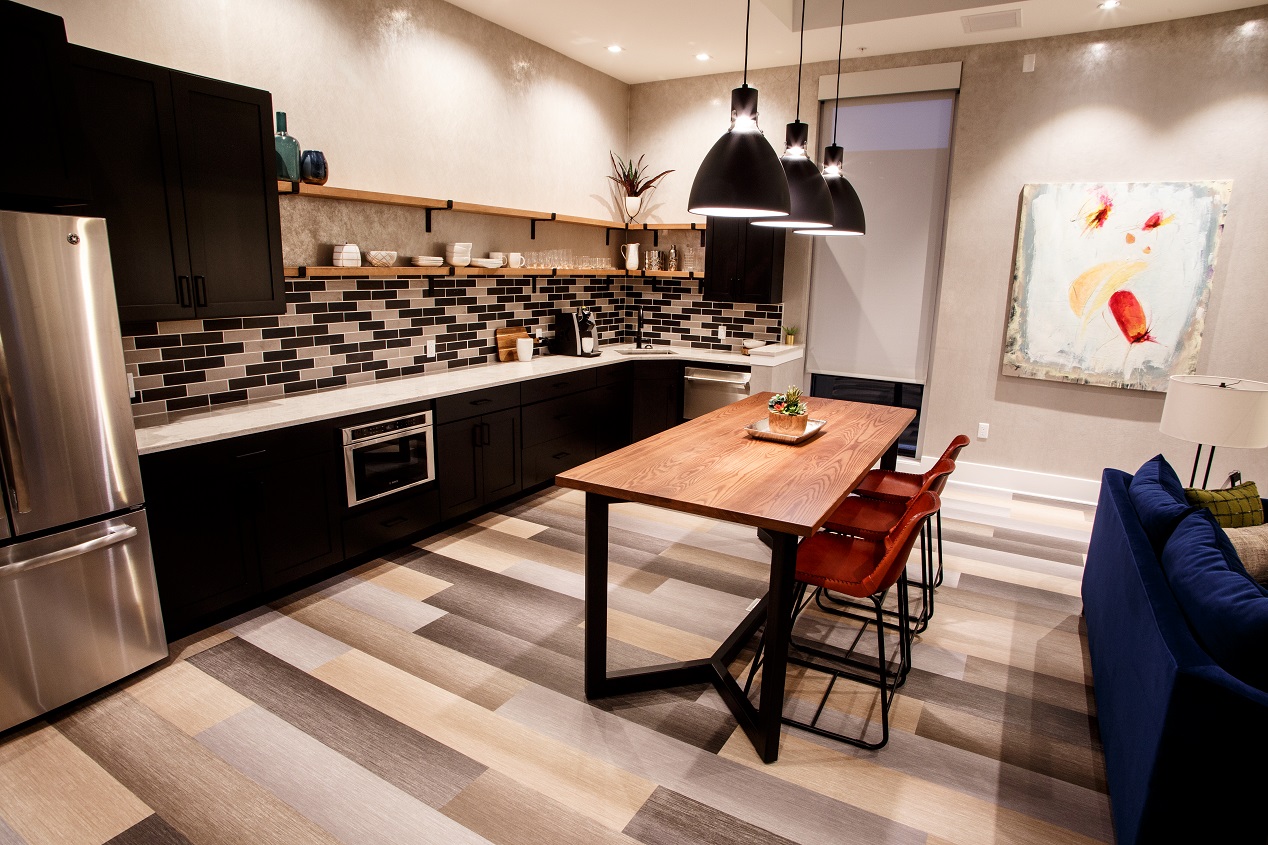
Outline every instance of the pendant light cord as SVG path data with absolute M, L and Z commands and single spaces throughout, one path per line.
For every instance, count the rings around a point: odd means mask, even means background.
M 842 0 L 841 7 L 841 19 L 839 43 L 838 58 L 838 71 L 836 81 L 836 91 L 834 103 L 833 136 L 833 145 L 836 145 L 837 124 L 839 120 L 839 95 L 843 41 L 845 4 L 845 0 Z
M 800 32 L 799 57 L 798 69 L 796 111 L 795 122 L 799 122 L 802 73 L 802 69 L 804 54 L 804 29 L 806 0 L 802 0 Z
M 751 14 L 751 4 L 752 0 L 748 0 L 747 4 L 746 13 L 745 40 L 744 66 L 743 81 L 743 87 L 747 87 L 747 65 L 749 50 L 749 34 Z

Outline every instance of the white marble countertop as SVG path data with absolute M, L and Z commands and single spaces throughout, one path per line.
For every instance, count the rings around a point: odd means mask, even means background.
M 672 346 L 673 355 L 626 356 L 615 350 L 630 349 L 630 345 L 604 347 L 598 357 L 547 355 L 524 362 L 496 362 L 452 371 L 425 374 L 190 413 L 162 423 L 139 426 L 136 431 L 139 454 L 147 454 L 363 412 L 389 408 L 407 403 L 568 372 L 636 360 L 739 364 L 757 367 L 771 367 L 804 357 L 804 346 L 781 346 L 772 354 L 752 355 Z

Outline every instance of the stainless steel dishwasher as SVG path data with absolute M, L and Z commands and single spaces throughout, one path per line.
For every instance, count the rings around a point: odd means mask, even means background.
M 690 367 L 684 368 L 684 418 L 689 419 L 694 418 L 748 397 L 751 373 Z

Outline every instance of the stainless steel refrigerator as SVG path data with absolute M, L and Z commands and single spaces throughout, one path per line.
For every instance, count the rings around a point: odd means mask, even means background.
M 0 483 L 3 487 L 4 518 L 0 520 L 0 731 L 89 693 L 165 657 L 167 650 L 152 561 L 104 219 L 0 211 Z

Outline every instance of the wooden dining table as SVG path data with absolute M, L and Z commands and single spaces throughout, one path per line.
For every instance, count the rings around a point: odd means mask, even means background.
M 703 683 L 713 684 L 765 763 L 774 762 L 778 756 L 798 538 L 813 535 L 879 460 L 883 468 L 894 469 L 898 439 L 916 414 L 909 409 L 818 398 L 807 399 L 809 418 L 826 422 L 813 437 L 796 444 L 754 439 L 745 430 L 747 425 L 766 418 L 769 394 L 764 392 L 719 409 L 557 475 L 556 485 L 585 491 L 585 610 L 584 689 L 589 699 Z M 768 590 L 713 655 L 682 662 L 609 670 L 607 658 L 608 534 L 610 504 L 636 502 L 751 526 L 763 531 L 772 551 Z M 757 706 L 753 705 L 728 668 L 763 623 L 767 645 Z

